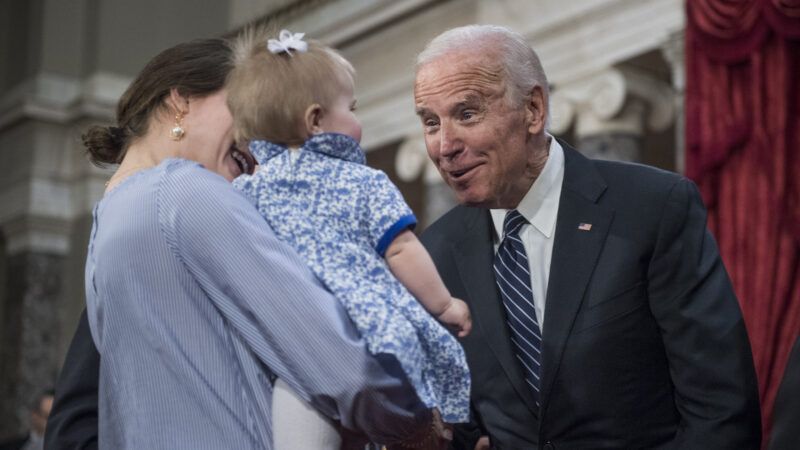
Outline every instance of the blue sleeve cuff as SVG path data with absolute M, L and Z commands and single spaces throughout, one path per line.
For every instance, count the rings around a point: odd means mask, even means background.
M 380 239 L 376 248 L 381 257 L 384 257 L 387 249 L 394 239 L 403 231 L 407 229 L 413 229 L 417 223 L 417 220 L 414 214 L 409 214 L 402 217 L 393 224 L 383 235 Z

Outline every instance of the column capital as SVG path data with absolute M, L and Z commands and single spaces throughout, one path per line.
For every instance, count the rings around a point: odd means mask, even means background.
M 642 134 L 645 127 L 656 132 L 666 130 L 673 122 L 675 113 L 673 89 L 669 84 L 639 70 L 625 67 L 611 67 L 604 70 L 562 85 L 557 85 L 551 97 L 551 131 L 558 134 L 567 131 L 574 121 L 578 137 L 599 133 L 620 132 Z

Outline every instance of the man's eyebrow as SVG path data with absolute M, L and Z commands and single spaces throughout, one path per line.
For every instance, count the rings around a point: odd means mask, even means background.
M 459 101 L 451 106 L 449 110 L 449 114 L 454 114 L 466 107 L 481 107 L 485 102 L 485 98 L 477 94 L 471 93 L 466 95 Z M 432 114 L 428 108 L 420 106 L 415 108 L 416 115 L 423 116 Z
M 483 97 L 475 94 L 468 94 L 460 101 L 454 104 L 450 109 L 450 113 L 454 114 L 466 107 L 480 107 L 483 103 Z

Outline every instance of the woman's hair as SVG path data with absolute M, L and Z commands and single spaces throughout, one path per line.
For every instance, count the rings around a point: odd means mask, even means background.
M 334 50 L 313 40 L 307 40 L 308 48 L 306 52 L 293 51 L 274 54 L 268 48 L 268 39 L 278 37 L 275 31 L 265 27 L 245 29 L 234 41 L 234 67 L 229 76 L 227 85 L 228 105 L 234 117 L 234 135 L 237 142 L 259 139 L 286 145 L 301 145 L 308 137 L 305 121 L 305 110 L 316 103 L 325 111 L 335 100 L 345 87 L 352 87 L 354 72 L 352 65 Z
M 168 48 L 157 55 L 143 68 L 121 97 L 117 106 L 117 125 L 112 127 L 92 126 L 82 137 L 85 146 L 91 162 L 99 166 L 121 162 L 131 142 L 147 133 L 151 117 L 164 106 L 164 100 L 173 88 L 181 95 L 188 98 L 211 95 L 224 87 L 225 80 L 232 68 L 232 50 L 228 41 L 217 38 L 195 40 Z

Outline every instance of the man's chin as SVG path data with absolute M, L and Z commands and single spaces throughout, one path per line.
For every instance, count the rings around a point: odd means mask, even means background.
M 486 207 L 490 203 L 486 196 L 472 191 L 466 190 L 454 190 L 455 196 L 458 203 L 464 206 L 473 207 Z

